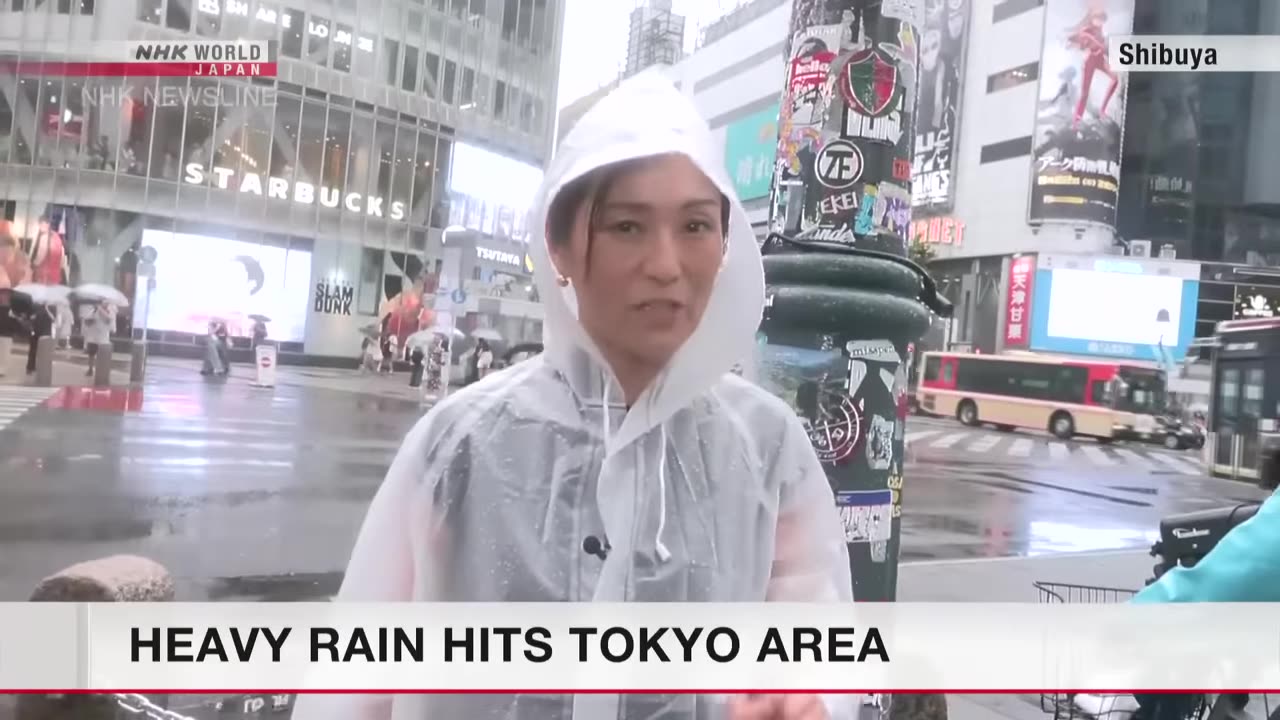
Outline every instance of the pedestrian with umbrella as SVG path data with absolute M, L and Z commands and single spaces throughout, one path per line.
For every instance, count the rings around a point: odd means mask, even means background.
M 268 336 L 268 332 L 266 323 L 270 322 L 270 318 L 264 315 L 258 314 L 254 314 L 247 316 L 253 321 L 252 332 L 252 348 L 255 353 L 258 346 L 266 342 Z
M 92 376 L 98 353 L 104 349 L 108 353 L 112 352 L 111 339 L 116 323 L 118 307 L 128 307 L 129 301 L 118 289 L 108 285 L 95 283 L 78 286 L 73 292 L 73 297 L 87 304 L 82 307 L 82 334 L 84 338 L 89 360 L 89 367 L 86 372 L 86 376 Z

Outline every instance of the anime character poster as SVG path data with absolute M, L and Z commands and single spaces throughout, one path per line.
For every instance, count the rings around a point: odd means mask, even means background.
M 1053 223 L 1094 224 L 1114 227 L 1118 195 L 1125 94 L 1124 76 L 1108 62 L 1107 43 L 1109 36 L 1131 34 L 1133 25 L 1133 0 L 1047 0 L 1037 113 L 1033 142 L 1032 181 L 1028 218 L 1031 224 Z
M 955 150 L 958 146 L 960 106 L 967 49 L 968 26 L 971 10 L 970 0 L 927 0 L 924 23 L 919 34 L 918 93 L 915 120 L 915 134 L 911 171 L 912 203 L 914 208 L 929 212 L 939 212 L 951 209 L 954 202 L 953 178 L 955 167 Z
M 383 333 L 395 336 L 400 347 L 405 347 L 407 338 L 414 333 L 431 326 L 435 318 L 435 313 L 428 305 L 427 298 L 435 293 L 438 277 L 427 272 L 421 257 L 412 253 L 390 252 L 385 255 L 383 282 L 383 301 L 378 310 Z

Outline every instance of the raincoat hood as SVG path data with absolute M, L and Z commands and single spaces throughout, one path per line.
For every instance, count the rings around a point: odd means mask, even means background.
M 567 377 L 578 392 L 591 397 L 602 379 L 611 398 L 621 398 L 610 368 L 579 321 L 574 288 L 559 287 L 545 232 L 549 207 L 565 185 L 597 169 L 620 162 L 665 154 L 682 154 L 692 160 L 730 202 L 726 250 L 721 269 L 704 314 L 696 330 L 671 359 L 667 367 L 633 404 L 644 412 L 629 412 L 617 434 L 610 438 L 608 451 L 620 448 L 667 419 L 754 351 L 755 336 L 764 309 L 764 277 L 759 247 L 747 215 L 724 169 L 723 155 L 708 126 L 688 99 L 658 72 L 644 72 L 625 81 L 584 115 L 559 146 L 535 201 L 530 248 L 538 290 L 544 305 L 544 357 Z

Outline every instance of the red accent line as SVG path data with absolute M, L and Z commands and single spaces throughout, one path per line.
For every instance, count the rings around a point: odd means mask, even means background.
M 52 61 L 20 61 L 16 62 L 0 62 L 0 70 L 25 75 L 93 77 L 241 77 L 276 77 L 278 65 L 274 62 L 217 62 L 211 63 L 189 62 L 74 62 Z

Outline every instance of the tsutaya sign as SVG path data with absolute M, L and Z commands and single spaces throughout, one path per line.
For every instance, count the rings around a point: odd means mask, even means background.
M 318 200 L 323 207 L 336 208 L 340 206 L 347 211 L 380 218 L 384 217 L 384 198 L 357 193 L 343 193 L 339 190 L 304 182 L 291 183 L 283 178 L 271 177 L 264 178 L 256 173 L 242 173 L 237 182 L 231 182 L 236 172 L 230 168 L 213 167 L 211 172 L 199 163 L 190 163 L 185 166 L 184 182 L 195 185 L 205 185 L 212 178 L 213 184 L 222 189 L 235 189 L 239 192 L 283 200 L 290 200 L 302 204 L 313 204 Z M 393 200 L 386 208 L 386 217 L 394 221 L 404 220 L 406 216 L 405 202 Z
M 523 265 L 523 258 L 517 254 L 480 247 L 476 248 L 477 255 L 480 259 L 494 262 L 498 262 L 518 267 Z

